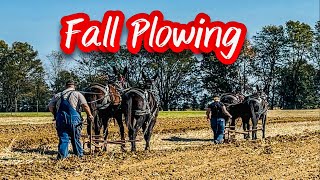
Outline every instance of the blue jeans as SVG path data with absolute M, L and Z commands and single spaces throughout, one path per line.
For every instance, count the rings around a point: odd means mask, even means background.
M 70 104 L 69 99 L 72 92 L 71 91 L 69 95 L 66 100 L 61 92 L 61 99 L 60 106 L 58 111 L 55 115 L 56 121 L 56 127 L 57 133 L 59 137 L 58 152 L 58 159 L 62 159 L 67 157 L 68 155 L 68 148 L 69 143 L 70 139 L 73 149 L 75 155 L 81 157 L 83 156 L 83 150 L 82 145 L 80 141 L 82 125 L 82 119 L 80 113 L 76 111 L 76 109 Z
M 70 105 L 68 101 L 62 99 L 59 110 L 56 115 L 56 125 L 57 133 L 59 137 L 58 152 L 58 159 L 62 159 L 67 157 L 68 155 L 68 149 L 69 141 L 71 140 L 72 147 L 75 155 L 79 157 L 83 157 L 83 150 L 81 142 L 80 143 L 82 124 L 82 120 L 80 114 Z
M 212 117 L 210 121 L 211 127 L 213 131 L 214 135 L 214 142 L 217 143 L 223 143 L 224 137 L 225 121 L 223 118 L 220 118 Z
M 69 142 L 71 139 L 72 148 L 76 156 L 81 157 L 83 156 L 83 150 L 82 145 L 80 141 L 81 134 L 82 124 L 75 125 L 73 124 L 63 124 L 57 123 L 60 125 L 57 125 L 57 132 L 59 137 L 58 154 L 58 159 L 62 159 L 68 157 L 68 148 Z

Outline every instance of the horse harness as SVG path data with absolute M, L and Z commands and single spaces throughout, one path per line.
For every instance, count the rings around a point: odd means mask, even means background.
M 259 116 L 265 113 L 268 109 L 268 103 L 265 98 L 257 97 L 251 97 L 249 96 L 248 98 L 244 100 L 246 102 L 243 102 L 249 104 L 250 101 L 254 101 L 258 103 L 262 108 L 258 108 L 260 109 L 257 113 Z
M 116 85 L 110 84 L 104 85 L 97 83 L 94 84 L 89 88 L 94 88 L 98 89 L 103 92 L 104 96 L 96 100 L 87 103 L 91 104 L 99 101 L 103 101 L 101 103 L 97 103 L 97 110 L 106 109 L 110 104 L 113 105 L 120 105 L 122 99 L 118 89 Z M 97 94 L 95 93 L 88 93 L 91 94 Z
M 143 99 L 144 103 L 143 103 L 144 105 L 143 110 L 137 110 L 135 111 L 135 115 L 141 116 L 144 115 L 150 115 L 151 119 L 155 117 L 157 112 L 158 105 L 158 101 L 155 94 L 157 94 L 151 90 L 148 89 L 144 90 L 136 88 L 131 88 L 125 93 L 130 93 L 132 92 L 138 95 Z M 150 103 L 149 100 L 150 96 L 154 96 L 153 97 L 155 101 L 155 105 L 152 107 L 150 107 Z

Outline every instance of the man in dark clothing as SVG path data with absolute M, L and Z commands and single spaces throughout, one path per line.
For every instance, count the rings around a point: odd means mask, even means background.
M 87 115 L 89 120 L 94 120 L 89 107 L 86 100 L 83 95 L 79 92 L 75 90 L 75 85 L 74 81 L 68 81 L 66 84 L 66 88 L 64 91 L 57 94 L 53 97 L 48 106 L 51 113 L 53 114 L 56 121 L 56 125 L 57 133 L 59 137 L 58 154 L 58 159 L 62 159 L 68 157 L 68 147 L 70 139 L 73 149 L 74 153 L 79 157 L 83 157 L 83 149 L 80 141 L 82 126 L 81 108 L 83 108 Z
M 225 106 L 221 101 L 220 103 L 220 99 L 218 96 L 214 96 L 214 102 L 213 102 L 208 106 L 206 114 L 207 116 L 207 120 L 210 121 L 210 124 L 214 134 L 214 143 L 218 144 L 223 143 L 224 132 L 225 126 L 225 122 L 224 115 L 228 116 L 229 118 L 233 118 L 232 117 L 228 111 L 227 111 Z

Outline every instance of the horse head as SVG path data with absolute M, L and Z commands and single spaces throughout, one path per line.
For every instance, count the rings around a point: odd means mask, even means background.
M 144 83 L 143 88 L 146 89 L 153 89 L 154 85 L 155 82 L 158 77 L 158 73 L 157 73 L 151 78 L 147 76 L 146 76 L 144 72 L 142 72 L 142 76 Z
M 127 77 L 126 79 L 128 73 L 128 69 L 126 66 L 121 74 L 115 66 L 111 67 L 113 68 L 113 71 L 116 77 L 115 83 L 118 87 L 118 88 L 122 89 L 126 89 L 129 88 L 129 85 L 127 81 Z
M 255 95 L 259 98 L 261 98 L 261 100 L 266 101 L 267 101 L 268 97 L 266 91 L 267 93 L 268 86 L 267 85 L 263 88 L 265 89 L 260 89 L 258 85 L 256 85 L 256 91 Z

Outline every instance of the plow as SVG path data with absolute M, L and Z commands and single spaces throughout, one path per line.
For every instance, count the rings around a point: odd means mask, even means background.
M 264 128 L 260 128 L 248 130 L 242 131 L 234 129 L 237 127 L 235 126 L 226 126 L 225 129 L 225 140 L 230 141 L 231 141 L 235 140 L 235 135 L 238 134 L 248 135 L 249 136 L 251 132 L 258 131 L 262 131 L 263 129 Z
M 104 138 L 102 135 L 94 135 L 93 132 L 93 128 L 92 123 L 85 123 L 82 125 L 89 126 L 90 126 L 91 132 L 90 130 L 90 134 L 82 134 L 81 136 L 83 144 L 83 149 L 85 149 L 85 147 L 89 147 L 89 152 L 90 154 L 94 154 L 94 149 L 97 148 L 106 148 L 108 144 L 112 144 L 123 145 L 127 143 L 136 142 L 141 142 L 141 139 L 133 140 L 113 140 L 113 141 L 105 139 Z

